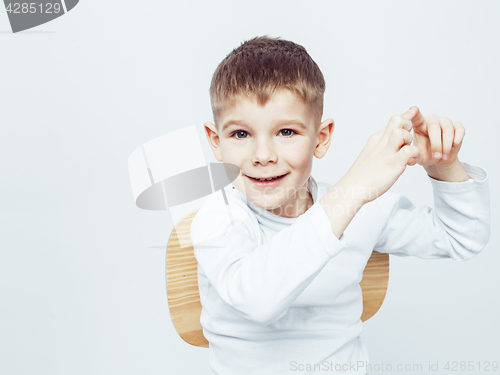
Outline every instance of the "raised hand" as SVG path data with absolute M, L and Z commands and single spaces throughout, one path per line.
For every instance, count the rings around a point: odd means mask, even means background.
M 416 114 L 414 111 L 409 111 L 401 115 L 393 115 L 390 119 L 387 126 L 371 136 L 366 145 L 347 173 L 341 180 L 344 186 L 348 186 L 360 199 L 362 204 L 370 202 L 386 192 L 395 182 L 404 171 L 407 166 L 414 164 L 419 155 L 419 149 L 415 146 L 411 145 L 413 138 L 411 131 L 413 127 L 412 120 Z
M 418 164 L 425 166 L 439 165 L 444 167 L 449 166 L 455 163 L 457 159 L 457 155 L 461 147 L 465 132 L 464 126 L 459 121 L 453 121 L 449 118 L 432 114 L 424 117 L 417 106 L 412 106 L 407 113 L 413 125 L 414 139 L 414 145 L 418 148 L 419 152 L 418 157 L 410 161 L 409 165 Z

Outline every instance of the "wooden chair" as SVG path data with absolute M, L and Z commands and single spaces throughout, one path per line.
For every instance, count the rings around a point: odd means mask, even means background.
M 208 348 L 209 344 L 204 336 L 200 320 L 202 306 L 200 301 L 197 277 L 197 263 L 192 246 L 180 247 L 180 239 L 183 244 L 190 243 L 190 225 L 198 210 L 184 217 L 176 226 L 169 237 L 166 255 L 166 272 L 167 294 L 171 318 L 176 329 L 181 338 L 191 345 Z M 373 251 L 363 272 L 363 278 L 360 283 L 363 297 L 363 312 L 360 320 L 366 321 L 376 313 L 382 304 L 387 291 L 389 272 L 389 255 Z

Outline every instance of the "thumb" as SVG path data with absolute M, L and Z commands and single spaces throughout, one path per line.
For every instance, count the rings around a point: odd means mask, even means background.
M 397 153 L 404 164 L 411 166 L 415 165 L 418 161 L 419 154 L 419 150 L 417 146 L 411 145 L 404 145 Z
M 419 157 L 417 156 L 415 157 L 411 157 L 408 162 L 407 165 L 409 166 L 413 166 L 417 164 L 419 160 Z

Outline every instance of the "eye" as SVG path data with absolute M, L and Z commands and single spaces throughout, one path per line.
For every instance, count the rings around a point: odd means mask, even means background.
M 243 139 L 248 138 L 248 134 L 246 131 L 242 130 L 237 130 L 231 134 L 231 137 L 235 137 L 237 139 Z M 288 138 L 295 134 L 297 134 L 297 132 L 291 129 L 281 129 L 280 132 L 281 133 L 283 132 L 284 137 Z
M 243 133 L 244 135 L 248 134 L 247 132 L 242 130 L 240 130 L 233 132 L 231 135 L 231 137 L 233 137 L 237 134 L 241 135 Z M 243 139 L 248 137 L 244 136 L 246 137 L 240 137 L 236 136 L 237 139 Z
M 279 132 L 285 132 L 284 136 L 288 138 L 289 136 L 290 138 L 293 134 L 297 134 L 297 132 L 291 129 L 283 129 Z

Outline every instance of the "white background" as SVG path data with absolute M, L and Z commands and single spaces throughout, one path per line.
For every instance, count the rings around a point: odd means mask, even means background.
M 362 338 L 369 348 L 371 364 L 424 364 L 439 362 L 441 372 L 446 361 L 474 361 L 477 370 L 453 373 L 478 374 L 477 361 L 499 361 L 499 235 L 498 160 L 500 84 L 499 65 L 500 3 L 496 1 L 196 1 L 81 1 L 69 14 L 24 33 L 12 34 L 6 13 L 0 10 L 0 370 L 1 374 L 208 374 L 208 349 L 189 346 L 177 335 L 169 316 L 165 283 L 165 249 L 151 247 L 166 245 L 173 223 L 166 212 L 140 210 L 134 204 L 128 173 L 127 158 L 136 147 L 165 133 L 196 124 L 207 161 L 215 162 L 203 133 L 203 121 L 212 120 L 208 91 L 211 77 L 218 63 L 243 41 L 259 35 L 279 36 L 303 45 L 322 70 L 327 83 L 324 118 L 332 117 L 336 123 L 332 145 L 324 159 L 314 161 L 313 174 L 317 180 L 334 183 L 346 172 L 372 133 L 385 126 L 393 113 L 403 113 L 414 104 L 426 115 L 433 113 L 463 122 L 467 132 L 458 158 L 489 171 L 493 230 L 489 244 L 478 256 L 468 262 L 391 257 L 389 289 L 384 304 L 375 317 L 365 323 Z M 410 166 L 391 190 L 408 196 L 417 205 L 432 205 L 432 190 L 424 169 Z

